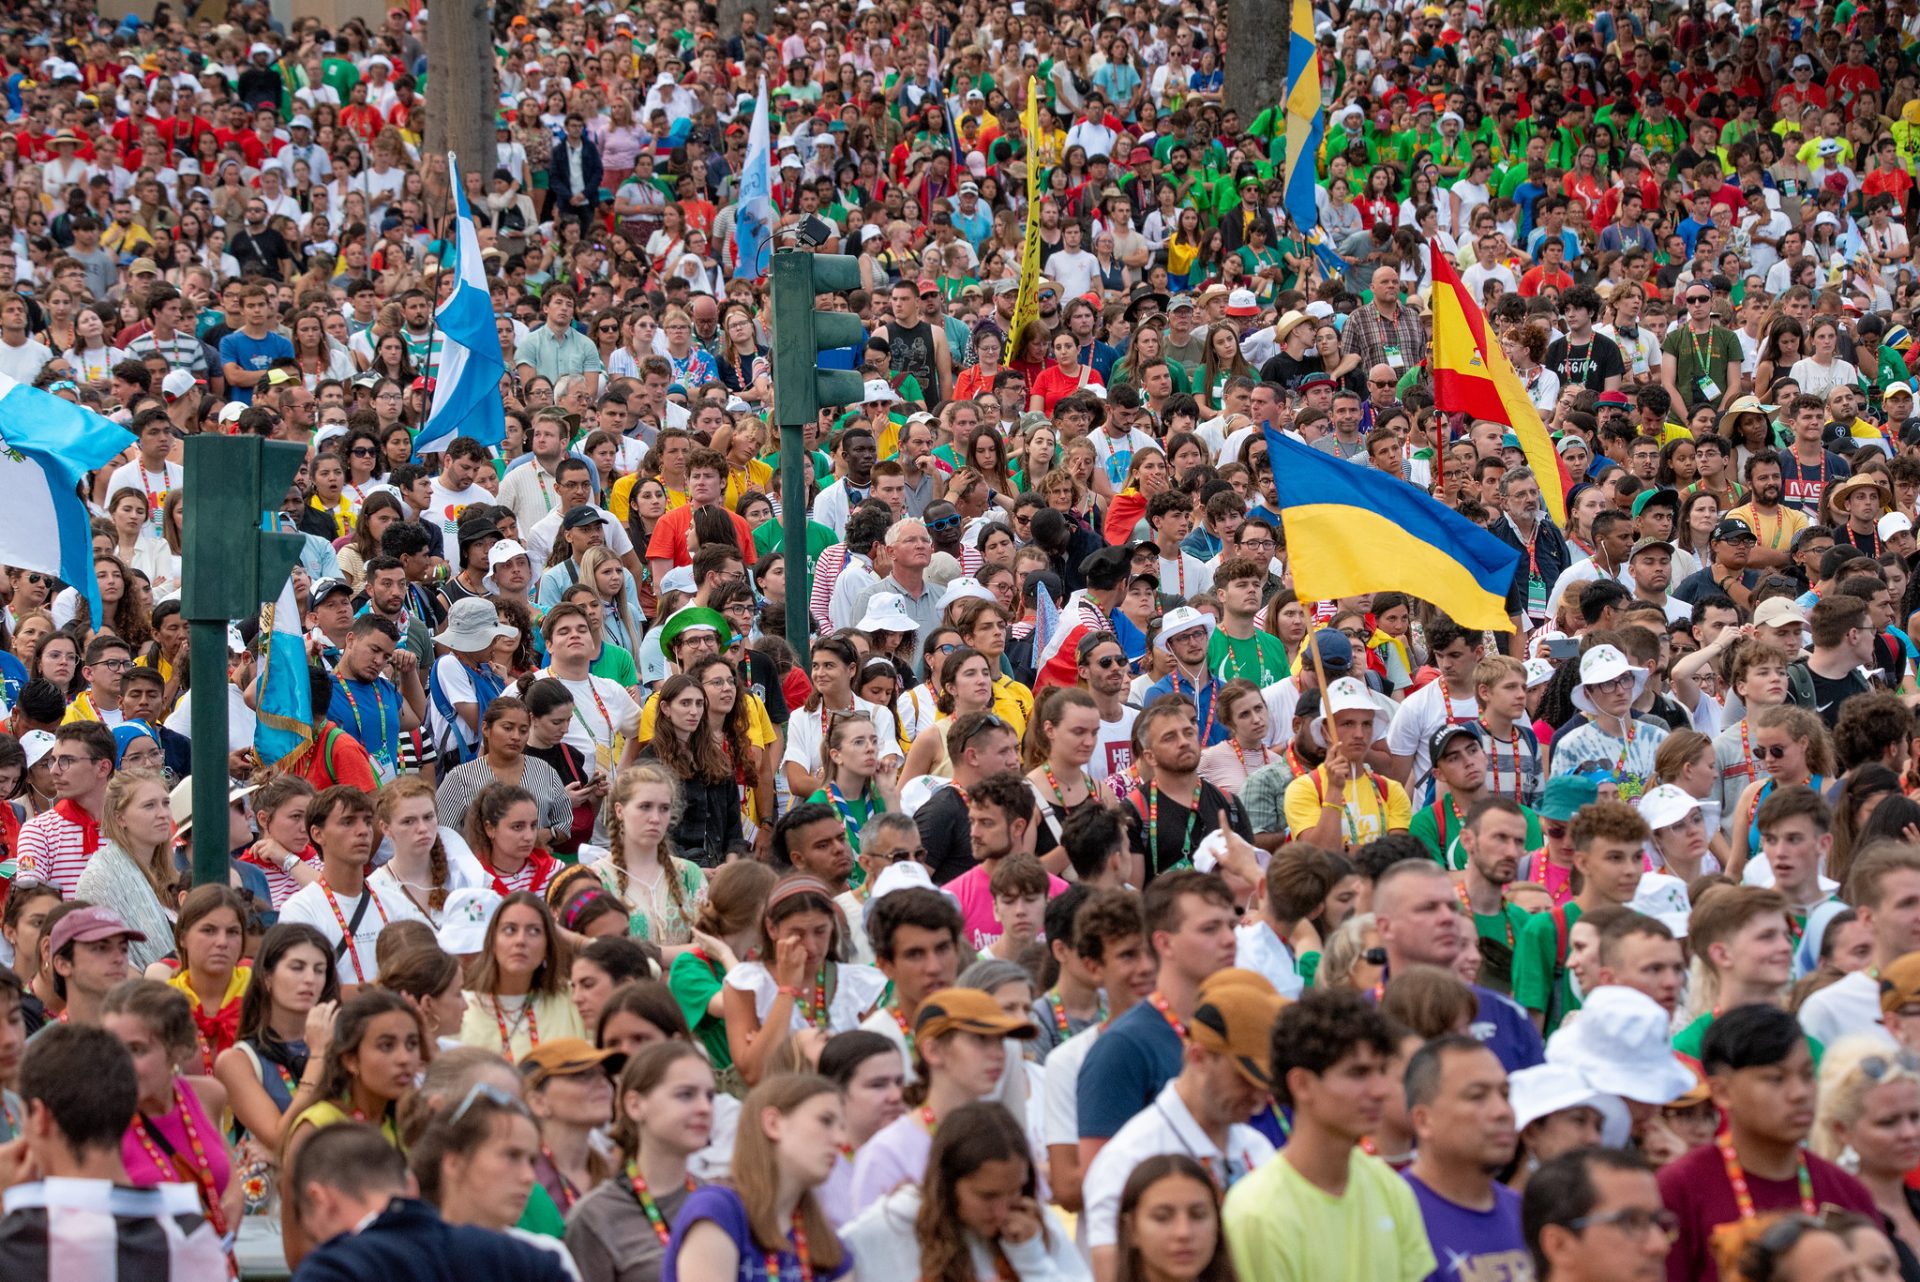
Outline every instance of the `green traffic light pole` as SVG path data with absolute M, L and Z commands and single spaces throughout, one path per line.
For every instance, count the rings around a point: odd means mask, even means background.
M 194 885 L 228 882 L 227 811 L 229 740 L 227 677 L 229 621 L 255 613 L 262 601 L 276 600 L 305 544 L 303 535 L 264 532 L 263 522 L 277 512 L 306 457 L 306 447 L 291 442 L 267 442 L 258 438 L 199 435 L 185 441 L 182 614 L 188 623 L 192 680 L 189 691 L 190 728 L 196 767 L 191 776 Z
M 861 345 L 866 333 L 858 318 L 850 313 L 817 311 L 813 304 L 818 293 L 855 291 L 861 284 L 858 260 L 851 256 L 818 254 L 802 249 L 782 249 L 771 259 L 771 305 L 773 340 L 774 420 L 780 429 L 782 528 L 786 567 L 785 636 L 803 666 L 809 654 L 811 579 L 807 534 L 807 481 L 812 470 L 804 434 L 821 409 L 858 403 L 864 395 L 864 380 L 858 371 L 822 370 L 816 364 L 820 351 Z

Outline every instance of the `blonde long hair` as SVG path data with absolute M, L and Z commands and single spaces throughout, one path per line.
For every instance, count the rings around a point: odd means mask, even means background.
M 173 864 L 171 842 L 163 840 L 142 858 L 125 824 L 125 812 L 134 800 L 140 787 L 150 784 L 159 787 L 164 795 L 168 789 L 165 780 L 156 772 L 136 769 L 116 772 L 109 781 L 100 822 L 101 835 L 127 855 L 135 865 L 164 908 L 173 908 L 178 876 Z
M 608 562 L 620 567 L 619 559 L 605 546 L 596 546 L 588 549 L 580 558 L 580 582 L 591 590 L 596 600 L 600 599 L 597 583 L 597 574 L 600 567 Z M 610 603 L 614 608 L 630 641 L 637 647 L 641 634 L 628 603 L 625 566 L 621 566 L 622 572 L 622 587 Z
M 668 788 L 672 801 L 672 817 L 677 818 L 684 801 L 679 778 L 661 761 L 641 758 L 620 770 L 604 804 L 603 820 L 611 853 L 609 861 L 622 898 L 626 899 L 629 877 L 624 846 L 624 827 L 619 813 L 641 784 L 654 784 Z M 667 890 L 682 921 L 691 927 L 694 920 L 674 865 L 670 839 L 664 833 L 656 854 Z

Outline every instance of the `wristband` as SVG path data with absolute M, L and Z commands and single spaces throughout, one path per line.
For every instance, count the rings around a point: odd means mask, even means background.
M 789 997 L 797 1001 L 803 1000 L 804 996 L 800 989 L 792 986 L 784 985 L 780 985 L 777 990 L 778 994 Z

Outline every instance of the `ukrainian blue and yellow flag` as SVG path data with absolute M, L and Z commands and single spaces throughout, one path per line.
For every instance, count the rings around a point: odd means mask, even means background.
M 1403 481 L 1301 444 L 1268 426 L 1266 433 L 1294 589 L 1303 600 L 1326 600 L 1370 592 L 1399 591 L 1429 602 L 1469 629 L 1513 630 L 1505 605 L 1520 552 Z
M 1317 230 L 1317 162 L 1325 129 L 1312 0 L 1292 0 L 1285 100 L 1286 125 L 1284 207 L 1303 238 Z

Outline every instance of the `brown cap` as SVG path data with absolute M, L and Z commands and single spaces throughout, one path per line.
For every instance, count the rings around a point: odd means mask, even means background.
M 582 1038 L 564 1037 L 543 1042 L 525 1055 L 519 1063 L 525 1086 L 532 1090 L 550 1077 L 572 1075 L 601 1068 L 619 1053 L 613 1050 L 597 1049 Z
M 1286 1002 L 1263 975 L 1247 969 L 1229 968 L 1212 974 L 1200 987 L 1197 1006 L 1188 1024 L 1191 1041 L 1204 1049 L 1228 1058 L 1249 1081 L 1263 1088 L 1271 1088 L 1270 1048 L 1272 1027 Z
M 915 1039 L 931 1039 L 953 1031 L 962 1031 L 988 1036 L 1030 1039 L 1037 1036 L 1039 1031 L 1028 1018 L 1007 1015 L 988 994 L 978 989 L 956 987 L 938 990 L 924 999 L 915 1017 Z
M 1920 1002 L 1920 952 L 1909 952 L 1881 970 L 1879 978 L 1880 986 L 1880 1005 L 1883 1013 L 1889 1013 L 1904 1005 Z

